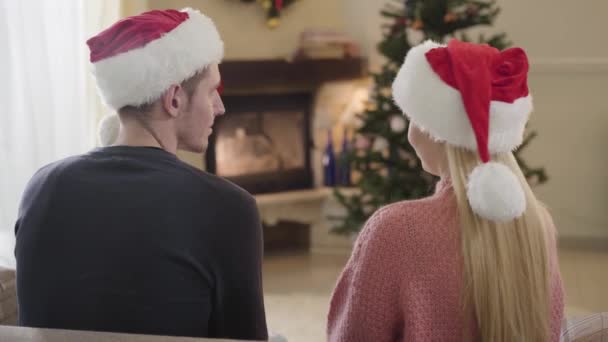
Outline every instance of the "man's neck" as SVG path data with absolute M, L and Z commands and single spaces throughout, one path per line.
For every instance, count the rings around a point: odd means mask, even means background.
M 134 121 L 122 126 L 119 136 L 116 142 L 116 145 L 120 145 L 140 147 L 157 147 L 175 155 L 177 151 L 177 139 L 172 134 L 168 134 L 168 130 L 161 127 L 150 124 L 149 129 L 153 132 L 150 132 L 138 122 Z

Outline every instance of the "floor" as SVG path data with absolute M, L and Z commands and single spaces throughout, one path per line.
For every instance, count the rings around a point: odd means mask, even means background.
M 329 299 L 335 282 L 348 258 L 348 255 L 310 255 L 303 253 L 294 254 L 278 254 L 267 256 L 264 265 L 264 281 L 266 310 L 269 330 L 285 336 L 289 342 L 319 342 L 325 340 L 325 323 Z M 566 315 L 571 316 L 608 311 L 608 247 L 603 250 L 571 246 L 560 248 L 560 265 L 566 293 Z

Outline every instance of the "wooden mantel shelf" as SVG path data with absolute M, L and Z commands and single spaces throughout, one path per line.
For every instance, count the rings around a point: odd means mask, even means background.
M 263 221 L 270 224 L 274 224 L 281 219 L 287 219 L 302 223 L 313 223 L 323 219 L 324 214 L 322 212 L 328 201 L 333 201 L 333 189 L 326 187 L 312 189 L 289 191 L 274 193 L 255 195 L 255 199 Z M 356 188 L 341 188 L 341 191 L 347 195 L 354 194 L 360 191 Z
M 256 60 L 230 60 L 222 62 L 220 69 L 225 89 L 227 93 L 246 88 L 280 88 L 284 87 L 293 88 L 303 88 L 314 89 L 324 82 L 359 78 L 367 75 L 367 61 L 363 58 L 347 58 L 343 59 L 330 59 L 300 60 L 292 62 L 280 59 Z
M 296 222 L 310 225 L 310 232 L 311 252 L 337 254 L 350 253 L 353 241 L 352 237 L 346 237 L 333 234 L 330 230 L 334 223 L 328 220 L 328 216 L 340 216 L 344 214 L 343 209 L 337 202 L 333 195 L 333 189 L 325 187 L 304 190 L 299 190 L 265 194 L 259 194 L 255 196 L 261 219 L 265 224 L 273 225 L 282 220 Z M 348 196 L 359 192 L 359 188 L 341 188 L 342 192 Z
M 333 195 L 333 188 L 327 187 L 321 187 L 317 188 L 304 190 L 299 190 L 262 194 L 258 194 L 254 196 L 259 207 L 264 207 L 271 206 L 315 201 L 319 202 L 327 199 Z M 348 196 L 349 195 L 357 193 L 358 189 L 351 187 L 346 188 L 340 188 L 340 190 Z
M 318 189 L 300 190 L 254 195 L 258 206 L 262 207 L 285 204 L 289 204 L 301 202 L 320 201 L 324 200 L 331 195 L 331 188 L 316 188 Z

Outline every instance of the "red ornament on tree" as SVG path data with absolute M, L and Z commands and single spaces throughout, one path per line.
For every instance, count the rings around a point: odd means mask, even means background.
M 474 17 L 478 15 L 479 13 L 479 8 L 478 6 L 474 4 L 470 4 L 466 9 L 466 14 L 470 17 Z
M 390 32 L 391 34 L 395 34 L 396 33 L 403 30 L 407 25 L 407 19 L 404 17 L 400 17 L 402 18 L 398 18 L 392 26 Z

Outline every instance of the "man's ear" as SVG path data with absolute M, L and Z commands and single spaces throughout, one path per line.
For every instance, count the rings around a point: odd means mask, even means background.
M 187 104 L 184 89 L 179 85 L 173 85 L 164 92 L 161 98 L 162 104 L 165 111 L 171 116 L 176 118 L 179 114 Z

